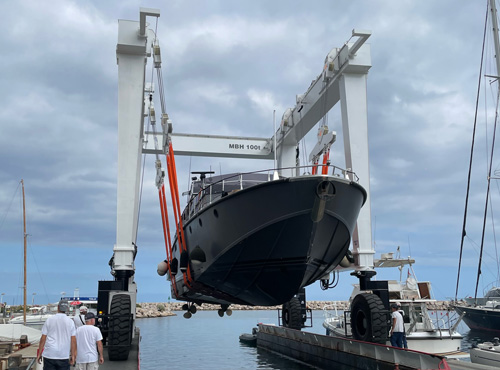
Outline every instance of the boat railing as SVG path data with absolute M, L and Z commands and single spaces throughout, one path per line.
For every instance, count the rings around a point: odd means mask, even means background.
M 450 335 L 454 332 L 458 322 L 461 320 L 461 317 L 453 315 L 451 317 L 448 311 L 442 318 L 437 315 L 443 313 L 436 310 L 432 310 L 434 311 L 430 311 L 430 315 L 428 315 L 430 321 L 435 331 L 439 331 L 440 335 L 444 332 L 449 333 Z M 430 316 L 435 316 L 435 319 Z
M 338 313 L 338 308 L 336 303 L 332 303 L 334 304 L 325 305 L 323 308 L 323 312 L 324 322 L 331 327 L 334 327 L 338 321 L 340 317 Z
M 192 194 L 183 215 L 183 220 L 187 220 L 207 206 L 211 204 L 215 201 L 229 194 L 263 183 L 269 182 L 275 180 L 275 173 L 286 171 L 294 171 L 300 175 L 292 177 L 309 176 L 332 176 L 345 179 L 350 181 L 359 182 L 359 178 L 353 171 L 344 169 L 333 165 L 321 165 L 313 166 L 309 165 L 307 166 L 289 167 L 273 169 L 274 168 L 257 171 L 248 172 L 233 174 L 213 183 L 205 183 L 197 193 Z M 267 174 L 267 176 L 259 179 L 245 178 L 254 174 Z
M 323 315 L 325 319 L 332 319 L 338 317 L 338 308 L 336 303 L 332 303 L 334 304 L 329 304 L 324 306 L 323 309 Z
M 497 281 L 493 281 L 485 286 L 483 290 L 483 297 L 486 297 L 487 294 L 491 292 L 489 291 L 496 290 L 500 291 L 500 287 L 498 287 L 498 283 Z M 498 298 L 500 301 L 500 297 L 495 297 Z

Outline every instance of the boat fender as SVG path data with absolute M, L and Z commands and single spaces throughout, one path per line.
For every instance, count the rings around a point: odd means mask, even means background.
M 341 261 L 340 261 L 339 265 L 344 268 L 348 268 L 351 264 L 348 260 L 346 256 L 345 255 Z
M 352 263 L 354 263 L 354 258 L 352 252 L 348 249 L 345 255 L 341 261 L 340 264 L 340 266 L 346 268 L 350 266 L 351 266 Z
M 171 275 L 175 276 L 177 274 L 178 270 L 178 262 L 177 258 L 173 258 L 173 260 L 171 262 Z
M 184 272 L 187 270 L 189 258 L 188 252 L 186 250 L 182 252 L 180 258 L 180 269 L 183 273 Z
M 163 276 L 167 273 L 168 269 L 168 265 L 166 260 L 164 260 L 159 263 L 157 267 L 157 272 L 159 276 Z

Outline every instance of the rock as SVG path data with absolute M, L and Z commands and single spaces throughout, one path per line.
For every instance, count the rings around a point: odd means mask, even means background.
M 175 311 L 183 311 L 182 306 L 186 302 L 176 302 L 167 303 L 163 302 L 151 303 L 140 303 L 136 310 L 136 318 L 176 316 Z M 339 310 L 347 310 L 349 306 L 349 301 L 307 301 L 307 307 L 312 310 L 322 310 L 326 305 L 335 306 Z M 281 309 L 281 305 L 268 307 L 266 306 L 258 306 L 236 305 L 237 304 L 229 306 L 233 311 L 238 310 L 276 310 Z M 427 304 L 428 309 L 435 310 L 449 310 L 450 308 L 451 301 L 434 301 Z M 220 309 L 220 305 L 210 304 L 204 304 L 200 306 L 196 305 L 197 310 L 216 310 Z

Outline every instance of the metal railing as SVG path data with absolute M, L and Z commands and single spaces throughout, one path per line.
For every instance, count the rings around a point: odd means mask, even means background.
M 190 193 L 190 198 L 186 207 L 182 215 L 184 221 L 190 218 L 207 206 L 211 204 L 216 200 L 221 198 L 236 191 L 242 190 L 259 184 L 269 182 L 274 180 L 274 174 L 278 171 L 303 171 L 300 175 L 290 177 L 313 176 L 331 176 L 341 178 L 358 183 L 360 178 L 352 171 L 331 165 L 317 165 L 320 171 L 324 168 L 328 169 L 326 174 L 321 174 L 311 175 L 313 166 L 309 165 L 307 166 L 289 167 L 283 168 L 271 169 L 233 174 L 216 182 L 204 185 L 197 193 Z M 268 176 L 264 179 L 246 179 L 244 177 L 255 174 L 264 174 Z M 284 176 L 279 178 L 285 178 Z

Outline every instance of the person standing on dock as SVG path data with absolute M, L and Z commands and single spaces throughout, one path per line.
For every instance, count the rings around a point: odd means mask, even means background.
M 392 325 L 390 333 L 390 337 L 391 345 L 395 347 L 403 348 L 403 339 L 404 331 L 403 318 L 401 314 L 398 310 L 398 306 L 395 302 L 391 306 L 392 315 L 391 313 L 392 321 Z
M 403 348 L 408 349 L 408 347 L 406 335 L 406 330 L 404 324 L 406 322 L 410 322 L 405 320 L 405 314 L 399 302 L 396 302 L 396 303 L 398 307 L 398 311 L 401 315 L 403 318 L 403 333 L 402 342 Z
M 97 370 L 100 364 L 104 364 L 102 337 L 101 331 L 95 325 L 95 316 L 92 312 L 88 312 L 85 316 L 86 325 L 79 327 L 76 332 L 76 337 L 78 352 L 76 359 L 76 370 Z
M 86 315 L 88 310 L 86 306 L 82 305 L 79 309 L 79 314 L 74 316 L 73 319 L 76 328 L 77 330 L 80 326 L 84 326 L 85 324 L 85 315 Z
M 40 364 L 43 356 L 44 370 L 70 370 L 70 366 L 75 363 L 77 349 L 76 338 L 76 329 L 73 321 L 67 315 L 69 308 L 68 302 L 62 299 L 58 305 L 58 313 L 48 318 L 42 328 L 42 335 L 39 343 L 39 347 L 37 353 L 37 362 Z

